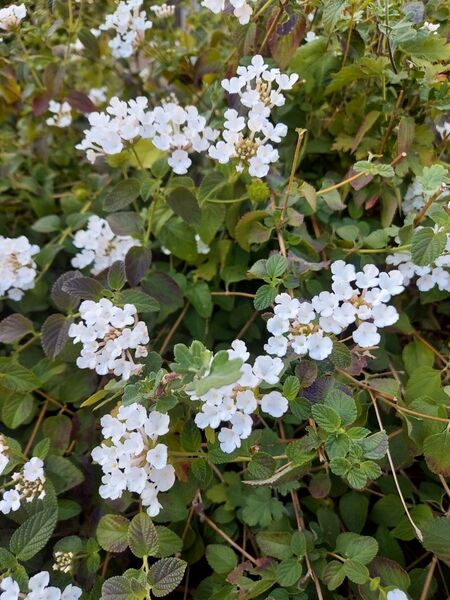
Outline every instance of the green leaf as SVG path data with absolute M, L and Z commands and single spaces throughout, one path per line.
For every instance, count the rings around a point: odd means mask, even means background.
M 403 348 L 402 356 L 407 372 L 411 375 L 417 368 L 425 366 L 432 368 L 434 364 L 435 357 L 432 351 L 423 344 L 417 341 L 412 341 Z
M 200 449 L 201 441 L 201 434 L 199 429 L 193 421 L 187 421 L 184 425 L 180 437 L 180 442 L 182 447 L 185 451 L 192 452 L 196 452 Z
M 353 166 L 353 170 L 357 173 L 363 173 L 366 175 L 378 175 L 382 177 L 394 177 L 395 173 L 393 167 L 388 164 L 376 163 L 372 162 L 365 160 L 367 161 L 360 161 L 356 162 Z
M 122 576 L 115 576 L 105 581 L 102 587 L 101 596 L 101 600 L 138 600 L 136 596 L 133 592 L 131 581 L 129 578 Z
M 227 179 L 218 171 L 211 171 L 204 177 L 202 181 L 198 190 L 198 196 L 200 204 L 203 204 L 207 199 L 212 198 L 212 199 L 216 198 L 219 191 L 228 184 Z
M 275 575 L 278 584 L 284 587 L 289 587 L 295 585 L 300 578 L 302 574 L 302 566 L 298 559 L 294 558 L 282 560 L 277 566 Z
M 14 394 L 2 399 L 1 404 L 1 418 L 6 428 L 15 429 L 30 420 L 30 419 L 34 413 L 35 405 L 33 398 L 30 394 L 23 395 L 19 394 Z
M 47 508 L 34 514 L 27 518 L 11 536 L 9 547 L 11 552 L 21 561 L 27 561 L 37 554 L 48 542 L 56 526 L 58 513 L 55 506 L 52 508 Z
M 11 358 L 4 357 L 0 357 L 0 386 L 14 392 L 21 393 L 30 392 L 40 387 L 40 382 L 33 372 L 29 370 Z
M 279 254 L 274 254 L 269 257 L 266 262 L 266 269 L 267 273 L 270 278 L 278 278 L 282 276 L 286 271 L 289 265 L 287 258 Z
M 37 220 L 31 227 L 31 229 L 37 232 L 42 233 L 50 233 L 61 229 L 61 218 L 57 215 L 47 215 Z
M 281 502 L 273 497 L 270 489 L 266 488 L 259 488 L 246 495 L 245 500 L 245 504 L 242 511 L 242 516 L 245 522 L 251 526 L 259 525 L 266 528 L 272 520 L 277 520 L 281 518 L 283 511 L 283 506 Z
M 278 293 L 278 288 L 267 284 L 265 284 L 258 288 L 253 302 L 256 310 L 263 310 L 267 308 L 273 304 Z
M 288 399 L 288 401 L 293 401 L 297 397 L 300 387 L 300 383 L 299 379 L 295 376 L 288 376 L 285 380 L 283 384 L 283 391 L 282 393 L 284 397 Z
M 369 571 L 365 565 L 360 562 L 356 560 L 347 560 L 344 564 L 344 571 L 346 576 L 353 582 L 361 585 L 365 583 L 369 580 Z
M 123 552 L 128 546 L 128 536 L 129 520 L 120 515 L 109 514 L 104 516 L 101 518 L 97 527 L 96 535 L 98 542 L 103 549 L 112 552 Z
M 311 411 L 314 418 L 318 426 L 325 431 L 331 433 L 335 432 L 339 430 L 341 426 L 341 419 L 338 413 L 331 407 L 326 405 L 321 404 L 317 404 L 312 407 Z
M 343 582 L 346 575 L 343 563 L 336 561 L 332 561 L 327 564 L 323 572 L 322 577 L 330 591 L 337 589 Z
M 347 532 L 339 535 L 336 542 L 336 552 L 348 559 L 352 559 L 364 564 L 370 563 L 377 554 L 378 550 L 378 543 L 374 538 L 366 536 L 361 536 L 355 533 Z
M 347 369 L 351 365 L 352 359 L 352 355 L 348 347 L 343 343 L 338 341 L 334 341 L 333 346 L 333 350 L 330 356 L 330 359 L 336 368 L 341 369 Z
M 380 431 L 365 438 L 366 439 L 361 440 L 359 444 L 363 451 L 365 458 L 378 460 L 384 457 L 388 449 L 388 439 L 387 435 L 384 431 Z
M 333 389 L 325 396 L 325 405 L 333 409 L 339 416 L 343 425 L 347 426 L 351 424 L 356 420 L 357 414 L 357 408 L 354 399 L 347 394 L 338 389 Z
M 402 49 L 414 59 L 424 59 L 428 61 L 445 61 L 450 59 L 450 46 L 447 42 L 446 38 L 439 35 L 432 35 L 428 34 L 420 37 L 418 36 L 413 40 L 401 43 Z
M 151 586 L 151 591 L 154 596 L 159 597 L 165 596 L 175 590 L 183 578 L 186 567 L 186 562 L 177 558 L 164 558 L 159 560 L 151 566 L 148 572 L 148 581 Z
M 286 531 L 264 531 L 256 534 L 256 540 L 263 554 L 267 556 L 273 557 L 279 560 L 289 559 L 293 553 L 290 543 L 291 541 L 291 533 Z
M 236 553 L 229 547 L 223 544 L 211 544 L 206 547 L 206 559 L 211 567 L 216 573 L 223 574 L 227 574 L 237 566 L 238 559 Z
M 423 443 L 423 451 L 428 468 L 434 473 L 446 477 L 450 477 L 450 433 L 447 427 L 445 431 L 427 437 Z
M 367 497 L 356 492 L 351 491 L 342 496 L 339 501 L 339 510 L 343 521 L 347 529 L 356 533 L 361 533 L 367 519 L 369 502 Z
M 201 212 L 194 194 L 186 188 L 181 187 L 177 187 L 170 192 L 166 198 L 166 201 L 170 208 L 189 225 L 194 225 L 199 223 L 201 219 Z
M 186 297 L 191 303 L 197 312 L 201 317 L 206 319 L 211 317 L 213 308 L 212 299 L 209 287 L 206 282 L 200 282 L 192 285 L 186 290 L 185 295 Z
M 159 558 L 166 557 L 178 552 L 182 550 L 183 544 L 183 540 L 175 533 L 167 527 L 161 526 L 156 526 L 155 529 L 156 529 L 159 543 L 159 548 L 158 552 L 156 556 Z
M 315 453 L 306 448 L 305 445 L 304 440 L 296 440 L 286 445 L 286 453 L 288 460 L 292 462 L 295 466 L 301 466 L 311 461 L 316 457 Z
M 194 382 L 187 387 L 188 390 L 195 390 L 196 395 L 201 396 L 211 389 L 216 389 L 228 385 L 237 381 L 241 375 L 242 360 L 238 358 L 230 359 L 227 351 L 220 351 L 215 355 L 211 364 L 209 374 L 201 379 Z
M 413 232 L 411 252 L 413 262 L 419 266 L 427 266 L 434 262 L 443 252 L 445 248 L 447 240 L 446 232 L 442 231 L 435 233 L 431 227 L 425 227 Z
M 248 464 L 248 470 L 251 475 L 256 479 L 266 479 L 270 477 L 274 474 L 276 467 L 276 463 L 274 459 L 271 455 L 260 451 L 253 455 L 251 460 Z
M 439 517 L 430 521 L 429 521 L 423 526 L 422 531 L 424 537 L 423 542 L 425 549 L 433 553 L 442 560 L 448 563 L 450 560 L 450 518 L 446 517 Z
M 118 183 L 105 198 L 103 202 L 103 208 L 108 212 L 115 212 L 127 207 L 127 206 L 138 198 L 140 194 L 140 184 L 138 180 L 131 177 L 130 179 L 124 180 Z
M 199 457 L 192 460 L 191 467 L 191 472 L 194 477 L 198 481 L 199 487 L 204 488 L 208 486 L 211 481 L 212 477 L 212 470 L 209 464 L 207 458 Z
M 438 191 L 441 187 L 443 183 L 450 184 L 450 180 L 448 177 L 448 170 L 442 165 L 436 164 L 429 167 L 427 166 L 424 167 L 421 175 L 417 176 L 417 180 L 422 186 L 424 194 L 429 197 Z
M 328 0 L 323 3 L 323 9 L 322 20 L 325 28 L 330 31 L 333 29 L 347 5 L 347 0 Z
M 265 211 L 251 211 L 242 216 L 235 228 L 234 235 L 238 243 L 244 250 L 249 251 L 251 244 L 260 244 L 269 240 L 271 235 L 272 230 L 261 223 L 261 222 L 269 213 Z
M 128 532 L 128 544 L 134 555 L 141 558 L 145 556 L 156 556 L 159 548 L 159 543 L 156 530 L 150 517 L 147 513 L 141 512 L 134 517 L 129 525 Z
M 134 289 L 122 290 L 116 294 L 115 299 L 118 305 L 122 306 L 128 303 L 134 305 L 139 313 L 156 312 L 160 310 L 159 302 L 156 299 L 142 291 Z
M 57 494 L 61 493 L 79 485 L 84 481 L 84 476 L 81 470 L 72 463 L 70 459 L 55 455 L 50 455 L 46 461 L 46 470 L 55 487 Z

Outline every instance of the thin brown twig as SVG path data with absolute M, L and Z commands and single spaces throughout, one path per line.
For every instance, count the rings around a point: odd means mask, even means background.
M 238 333 L 236 337 L 236 339 L 240 339 L 246 332 L 255 320 L 259 314 L 259 312 L 258 311 L 254 311 L 250 318 L 246 322 Z
M 266 44 L 273 32 L 284 11 L 284 7 L 280 6 L 277 13 L 274 18 L 268 29 L 266 34 L 259 48 L 258 54 L 262 54 Z
M 301 512 L 300 502 L 296 491 L 291 491 L 291 499 L 292 499 L 295 517 L 296 517 L 297 527 L 300 532 L 304 531 L 305 527 L 304 521 Z M 318 600 L 323 600 L 323 597 L 319 581 L 316 574 L 313 569 L 307 553 L 305 553 L 305 561 L 308 569 L 308 573 L 311 578 L 313 582 L 315 587 Z
M 45 400 L 41 408 L 39 415 L 37 419 L 30 437 L 24 450 L 24 455 L 27 456 L 29 452 L 39 431 L 40 427 L 45 416 L 46 411 L 48 406 L 48 400 Z
M 393 479 L 400 499 L 404 509 L 407 517 L 414 530 L 417 537 L 422 543 L 423 539 L 423 534 L 414 521 L 411 516 L 407 505 L 400 487 L 395 469 L 394 463 L 388 446 L 386 453 L 387 458 L 390 466 Z M 370 390 L 369 393 L 376 416 L 380 430 L 381 431 L 385 431 L 377 404 L 376 399 L 373 393 Z
M 441 195 L 442 191 L 440 188 L 439 190 L 432 195 L 426 202 L 415 219 L 414 222 L 414 226 L 417 227 L 423 219 L 425 216 L 432 203 Z
M 226 291 L 222 292 L 211 292 L 211 296 L 234 296 L 250 298 L 255 298 L 255 295 L 250 293 L 242 292 L 229 291 Z
M 427 600 L 429 592 L 437 562 L 436 556 L 433 556 L 429 567 L 421 594 L 419 600 Z
M 54 398 L 42 390 L 37 388 L 34 392 L 50 402 L 50 403 L 54 404 L 60 408 L 62 412 L 65 412 L 72 416 L 74 416 L 76 413 L 70 409 L 64 404 Z
M 210 527 L 239 552 L 247 559 L 257 566 L 258 561 L 231 538 L 222 530 L 210 519 L 206 515 L 202 510 L 199 511 L 197 510 L 200 520 L 206 523 Z
M 174 323 L 166 337 L 159 351 L 159 355 L 163 355 L 172 338 L 185 316 L 190 305 L 190 302 L 187 302 L 184 307 L 180 314 Z

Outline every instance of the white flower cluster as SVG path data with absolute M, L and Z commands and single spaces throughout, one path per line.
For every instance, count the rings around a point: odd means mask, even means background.
M 255 412 L 258 406 L 266 413 L 276 418 L 280 417 L 288 410 L 288 401 L 277 391 L 261 394 L 258 390 L 259 384 L 264 383 L 274 385 L 278 383 L 284 365 L 281 359 L 263 355 L 257 357 L 252 365 L 248 363 L 249 355 L 245 343 L 236 339 L 228 352 L 230 358 L 241 358 L 243 362 L 239 378 L 235 383 L 218 388 L 210 389 L 206 394 L 199 396 L 189 393 L 192 400 L 199 400 L 203 403 L 200 411 L 195 418 L 195 422 L 199 428 L 204 429 L 208 427 L 215 429 L 219 428 L 222 422 L 229 422 L 231 427 L 221 427 L 218 438 L 222 452 L 230 453 L 241 446 L 241 440 L 248 438 L 251 434 L 253 422 L 251 414 Z
M 40 251 L 37 245 L 31 244 L 25 236 L 21 236 L 17 238 L 7 238 L 0 235 L 0 296 L 7 295 L 10 299 L 18 301 L 23 297 L 24 291 L 32 289 L 34 287 L 36 275 L 36 264 L 32 257 Z
M 107 89 L 106 85 L 98 88 L 91 88 L 88 95 L 90 100 L 95 104 L 103 104 L 107 99 Z
M 43 467 L 43 461 L 37 457 L 33 457 L 29 461 L 25 463 L 22 470 L 13 473 L 11 479 L 15 484 L 13 488 L 3 492 L 3 496 L 0 502 L 0 513 L 6 514 L 17 511 L 20 507 L 22 501 L 31 502 L 36 498 L 41 499 L 45 497 L 44 485 L 46 480 Z
M 197 107 L 191 106 L 182 107 L 172 101 L 148 111 L 148 100 L 144 97 L 139 97 L 126 103 L 114 97 L 104 113 L 95 112 L 90 114 L 88 118 L 91 128 L 84 131 L 85 137 L 75 148 L 87 151 L 87 159 L 93 164 L 97 156 L 117 154 L 123 150 L 126 144 L 134 142 L 137 138 L 150 139 L 157 149 L 170 153 L 169 164 L 176 174 L 185 174 L 192 162 L 188 155 L 194 152 L 203 152 L 208 150 L 211 142 L 217 138 L 218 132 L 206 126 L 206 119 L 198 113 Z
M 283 92 L 292 89 L 299 76 L 295 74 L 290 75 L 282 74 L 278 68 L 269 69 L 262 56 L 257 55 L 252 58 L 251 63 L 248 67 L 240 66 L 237 70 L 237 76 L 222 81 L 222 86 L 229 94 L 237 95 L 242 106 L 248 109 L 246 116 L 240 116 L 236 109 L 228 109 L 225 114 L 224 130 L 221 135 L 224 139 L 209 147 L 209 155 L 223 165 L 233 159 L 237 161 L 237 171 L 241 172 L 246 166 L 253 177 L 263 177 L 267 175 L 271 163 L 277 161 L 279 157 L 278 152 L 270 142 L 279 143 L 287 133 L 287 126 L 279 122 L 276 126 L 270 121 L 271 111 L 274 107 L 284 105 L 285 99 Z
M 99 491 L 101 498 L 114 500 L 120 498 L 125 490 L 139 494 L 142 503 L 147 509 L 147 513 L 153 517 L 159 513 L 162 507 L 158 500 L 158 493 L 167 491 L 175 484 L 175 471 L 173 466 L 168 463 L 168 449 L 166 445 L 158 442 L 158 438 L 168 433 L 170 420 L 168 415 L 155 411 L 148 413 L 142 405 L 135 403 L 127 406 L 121 405 L 115 415 L 106 415 L 101 418 L 102 434 L 105 440 L 91 452 L 93 460 L 101 466 L 104 473 Z
M 369 348 L 377 345 L 380 341 L 379 328 L 390 326 L 398 320 L 399 316 L 395 308 L 386 304 L 391 298 L 404 290 L 403 277 L 399 271 L 381 272 L 373 265 L 365 265 L 362 271 L 356 272 L 354 266 L 339 260 L 331 264 L 332 280 L 332 292 L 324 291 L 313 297 L 311 302 L 301 301 L 284 293 L 278 295 L 275 299 L 276 304 L 273 317 L 268 320 L 267 329 L 272 334 L 264 348 L 269 354 L 284 357 L 289 351 L 298 356 L 308 356 L 315 360 L 323 360 L 331 354 L 333 347 L 332 334 L 338 335 L 355 323 L 357 326 L 352 335 L 354 342 L 362 348 Z
M 417 277 L 416 284 L 419 291 L 424 292 L 428 291 L 437 286 L 439 290 L 450 292 L 450 234 L 447 234 L 447 243 L 443 253 L 430 265 L 422 266 L 415 265 L 412 259 L 410 252 L 403 252 L 395 253 L 386 257 L 386 264 L 395 266 L 401 273 L 403 277 L 403 286 L 409 285 L 414 277 Z
M 253 10 L 250 3 L 254 3 L 255 0 L 229 0 L 229 3 L 233 9 L 234 16 L 238 18 L 240 24 L 243 25 L 249 23 Z M 218 14 L 224 11 L 226 6 L 226 0 L 203 0 L 201 4 L 206 8 L 207 8 L 215 14 Z
M 8 31 L 15 29 L 19 26 L 21 22 L 26 16 L 26 8 L 23 3 L 19 5 L 13 4 L 4 8 L 0 9 L 0 29 Z
M 47 118 L 46 123 L 47 125 L 62 128 L 68 127 L 72 123 L 72 118 L 71 107 L 69 103 L 65 101 L 61 103 L 57 102 L 53 100 L 50 100 L 48 109 L 54 116 Z
M 88 115 L 89 129 L 84 130 L 84 139 L 75 148 L 85 151 L 89 162 L 94 163 L 98 156 L 112 155 L 120 153 L 126 144 L 132 142 L 142 134 L 142 122 L 148 102 L 146 98 L 140 97 L 129 102 L 120 101 L 118 97 L 113 97 L 104 112 L 93 112 Z
M 19 600 L 19 598 L 25 600 L 78 600 L 82 594 L 82 590 L 78 587 L 71 584 L 67 585 L 63 590 L 49 585 L 50 577 L 48 571 L 42 571 L 30 578 L 28 582 L 28 594 L 22 594 L 18 583 L 13 578 L 9 576 L 0 581 L 0 600 Z
M 175 14 L 175 5 L 165 3 L 161 5 L 154 5 L 149 8 L 154 14 L 156 18 L 162 20 L 167 19 L 171 17 Z
M 6 439 L 3 435 L 0 434 L 0 475 L 2 474 L 6 467 L 9 461 L 9 448 L 7 444 Z
M 89 218 L 86 229 L 77 231 L 73 240 L 73 244 L 82 251 L 77 253 L 71 262 L 72 266 L 81 269 L 91 264 L 90 272 L 95 275 L 109 267 L 115 262 L 119 260 L 123 261 L 129 249 L 132 247 L 140 245 L 140 242 L 130 236 L 123 236 L 115 235 L 111 229 L 107 221 L 95 215 Z
M 134 358 L 147 357 L 147 346 L 149 339 L 147 327 L 143 321 L 138 321 L 136 307 L 131 304 L 125 304 L 123 308 L 114 306 L 110 300 L 104 298 L 97 302 L 87 300 L 82 302 L 79 308 L 81 321 L 71 324 L 68 334 L 73 339 L 73 343 L 81 342 L 83 346 L 76 362 L 77 366 L 82 369 L 88 368 L 94 370 L 100 375 L 111 373 L 126 380 L 142 371 L 143 365 L 134 362 Z
M 121 0 L 118 5 L 115 12 L 107 16 L 104 24 L 100 25 L 101 30 L 106 31 L 111 29 L 115 30 L 116 35 L 113 39 L 109 41 L 109 46 L 114 57 L 119 58 L 129 58 L 143 42 L 145 38 L 145 32 L 152 27 L 152 22 L 148 20 L 146 12 L 141 10 L 143 0 Z
M 185 174 L 192 163 L 188 155 L 194 152 L 205 152 L 210 147 L 210 143 L 216 139 L 219 132 L 207 126 L 205 117 L 199 114 L 197 108 L 193 106 L 183 107 L 173 102 L 168 102 L 148 112 L 143 123 L 142 137 L 151 139 L 155 147 L 170 154 L 168 162 L 175 174 Z
M 419 212 L 424 206 L 429 198 L 433 194 L 429 193 L 427 195 L 424 191 L 423 186 L 417 179 L 414 179 L 408 187 L 403 200 L 402 205 L 403 213 L 408 214 L 414 212 Z M 437 199 L 441 198 L 443 196 L 448 192 L 443 191 L 441 195 Z

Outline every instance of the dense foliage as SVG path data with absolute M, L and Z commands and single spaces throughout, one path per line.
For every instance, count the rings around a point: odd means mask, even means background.
M 200 600 L 413 599 L 450 598 L 450 397 L 447 317 L 450 310 L 450 185 L 449 6 L 444 0 L 367 2 L 360 0 L 208 0 L 155 5 L 146 0 L 29 0 L 0 8 L 1 219 L 0 224 L 0 600 L 136 600 L 163 597 Z

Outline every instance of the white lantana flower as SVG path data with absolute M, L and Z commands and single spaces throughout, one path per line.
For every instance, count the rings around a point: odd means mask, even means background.
M 140 9 L 144 0 L 121 0 L 118 5 L 114 13 L 107 16 L 105 21 L 99 28 L 103 31 L 114 30 L 116 33 L 115 37 L 109 41 L 109 46 L 114 57 L 119 58 L 128 58 L 133 55 L 138 48 L 142 45 L 145 39 L 145 32 L 152 27 L 152 22 L 148 20 L 146 12 Z
M 23 501 L 29 503 L 36 499 L 41 499 L 45 497 L 46 493 L 44 487 L 46 480 L 44 472 L 44 464 L 42 460 L 36 457 L 34 457 L 25 463 L 21 471 L 17 471 L 12 474 L 11 479 L 15 486 L 5 491 L 0 502 L 0 513 L 6 514 L 17 511 L 20 507 Z
M 38 245 L 31 244 L 25 236 L 21 236 L 17 238 L 6 238 L 0 235 L 0 296 L 7 295 L 10 299 L 18 301 L 23 297 L 25 291 L 29 290 L 34 288 L 36 275 L 36 264 L 33 258 L 39 251 Z
M 436 287 L 441 291 L 450 292 L 450 234 L 447 234 L 447 238 L 446 245 L 442 253 L 429 265 L 419 266 L 413 263 L 411 252 L 405 251 L 386 256 L 386 264 L 395 266 L 401 274 L 401 285 L 408 286 L 417 276 L 416 285 L 420 292 L 426 292 Z M 438 226 L 434 228 L 438 233 Z
M 252 414 L 256 412 L 259 405 L 265 413 L 277 418 L 286 412 L 288 408 L 288 402 L 280 392 L 275 391 L 264 394 L 259 393 L 259 386 L 264 382 L 274 385 L 278 383 L 284 366 L 280 359 L 265 355 L 257 357 L 253 366 L 248 363 L 249 355 L 245 343 L 239 340 L 234 340 L 228 353 L 230 359 L 239 358 L 244 361 L 241 367 L 239 379 L 234 383 L 218 388 L 213 388 L 199 397 L 193 393 L 189 393 L 192 400 L 201 401 L 203 405 L 195 418 L 195 422 L 199 428 L 204 429 L 208 427 L 215 429 L 221 428 L 218 435 L 221 450 L 229 454 L 240 447 L 242 440 L 246 439 L 251 435 L 253 425 Z M 229 422 L 230 427 L 221 427 L 224 422 Z
M 315 360 L 324 360 L 333 352 L 333 335 L 339 335 L 352 325 L 356 324 L 356 329 L 353 333 L 353 339 L 362 349 L 376 346 L 380 340 L 378 328 L 390 326 L 398 320 L 399 316 L 395 308 L 386 304 L 392 297 L 401 293 L 404 289 L 404 282 L 402 272 L 395 270 L 388 273 L 380 272 L 375 265 L 366 265 L 362 271 L 357 272 L 354 266 L 339 259 L 330 265 L 332 276 L 332 292 L 324 291 L 313 297 L 310 302 L 300 301 L 283 292 L 275 298 L 274 316 L 267 320 L 267 329 L 272 335 L 264 347 L 267 353 L 280 358 L 292 353 L 298 356 L 308 356 Z
M 409 598 L 407 594 L 398 588 L 387 592 L 386 599 L 389 600 L 409 600 Z
M 46 125 L 62 128 L 68 127 L 71 124 L 72 120 L 71 106 L 68 102 L 64 102 L 60 103 L 50 99 L 48 110 L 55 115 L 46 119 Z
M 247 168 L 250 175 L 260 178 L 267 175 L 271 164 L 277 161 L 279 156 L 277 151 L 273 144 L 278 144 L 287 133 L 287 126 L 281 123 L 274 125 L 270 120 L 271 111 L 276 106 L 284 106 L 285 98 L 283 91 L 291 90 L 298 79 L 298 75 L 294 74 L 289 76 L 280 72 L 277 68 L 269 69 L 262 56 L 256 54 L 248 67 L 238 67 L 236 76 L 222 81 L 222 87 L 230 94 L 238 96 L 241 104 L 246 111 L 246 117 L 242 116 L 234 109 L 228 109 L 224 114 L 225 119 L 222 137 L 215 145 L 211 145 L 208 151 L 210 157 L 225 165 L 233 159 L 236 163 L 236 170 L 240 172 Z
M 0 10 L 0 29 L 8 31 L 15 29 L 19 26 L 21 22 L 26 16 L 26 8 L 24 3 L 17 5 L 13 4 L 1 9 Z
M 149 515 L 153 517 L 159 513 L 162 507 L 158 500 L 158 493 L 167 491 L 175 484 L 175 471 L 173 466 L 168 463 L 168 450 L 166 445 L 158 442 L 158 438 L 169 432 L 169 416 L 157 411 L 148 412 L 142 405 L 135 403 L 127 406 L 121 405 L 114 415 L 106 415 L 101 419 L 102 433 L 105 440 L 91 452 L 93 460 L 101 466 L 103 472 L 102 483 L 99 489 L 100 497 L 107 499 L 119 499 L 126 490 L 138 494 Z
M 110 300 L 104 298 L 97 302 L 87 300 L 82 302 L 79 309 L 81 321 L 71 324 L 68 334 L 75 343 L 82 342 L 82 348 L 76 363 L 79 368 L 83 369 L 88 368 L 94 370 L 100 375 L 111 373 L 123 380 L 127 380 L 133 375 L 137 375 L 142 371 L 143 365 L 135 362 L 134 358 L 147 356 L 146 346 L 149 341 L 148 330 L 144 322 L 138 320 L 136 307 L 131 304 L 125 304 L 123 308 L 114 306 Z
M 406 191 L 402 203 L 402 209 L 405 214 L 408 214 L 414 212 L 419 212 L 425 205 L 427 201 L 432 194 L 432 192 L 425 193 L 422 183 L 418 179 L 413 179 Z M 445 195 L 446 191 L 443 191 L 441 195 L 436 199 L 438 199 Z
M 243 25 L 248 24 L 253 13 L 253 9 L 251 5 L 256 0 L 229 0 L 229 3 L 233 9 L 234 16 L 238 18 L 240 24 Z M 226 3 L 225 0 L 202 0 L 202 6 L 217 14 L 224 11 Z
M 116 262 L 124 260 L 129 249 L 135 246 L 139 246 L 140 242 L 130 236 L 121 236 L 114 234 L 106 220 L 94 215 L 89 218 L 86 229 L 77 231 L 74 236 L 73 245 L 81 250 L 71 261 L 72 266 L 76 268 L 82 269 L 90 265 L 90 273 L 96 275 Z
M 42 571 L 31 577 L 28 581 L 28 589 L 29 593 L 21 595 L 18 583 L 11 577 L 6 577 L 0 581 L 0 588 L 3 592 L 0 595 L 0 600 L 19 600 L 20 597 L 26 600 L 78 600 L 82 594 L 81 588 L 70 584 L 62 590 L 56 587 L 49 586 L 50 580 L 50 574 L 46 571 Z
M 194 152 L 205 152 L 217 137 L 218 132 L 207 126 L 205 117 L 199 114 L 197 108 L 193 106 L 182 107 L 174 102 L 168 102 L 149 110 L 147 97 L 139 97 L 126 103 L 114 96 L 105 111 L 91 113 L 88 117 L 90 128 L 84 131 L 85 138 L 75 148 L 85 151 L 88 160 L 93 164 L 97 157 L 117 154 L 140 139 L 150 139 L 156 148 L 169 154 L 168 163 L 176 174 L 186 174 L 192 162 L 190 156 Z

